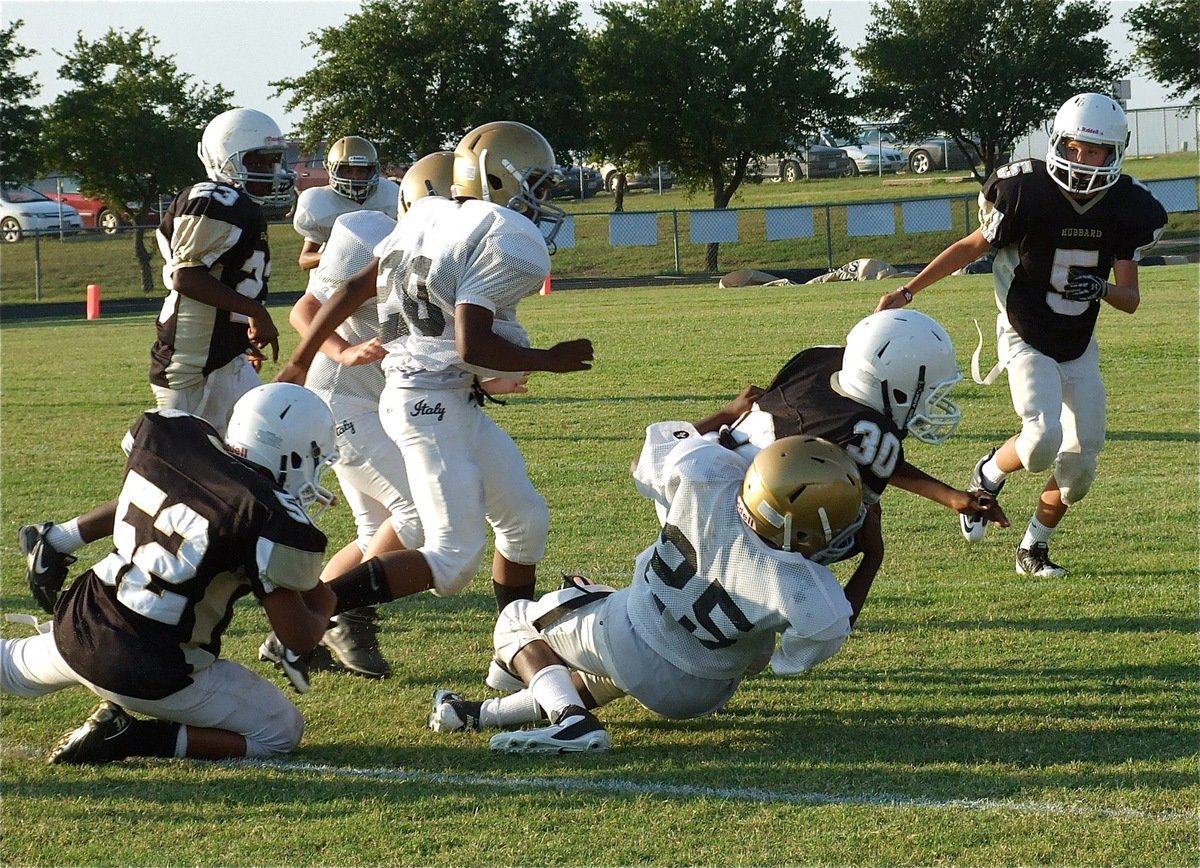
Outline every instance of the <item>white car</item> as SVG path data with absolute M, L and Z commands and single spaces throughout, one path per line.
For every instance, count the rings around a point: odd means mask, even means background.
M 853 161 L 853 165 L 848 174 L 852 175 L 867 174 L 894 173 L 906 168 L 908 164 L 907 158 L 903 152 L 893 147 L 876 143 L 865 145 L 859 138 L 836 137 L 827 131 L 820 134 L 819 143 L 844 150 Z
M 79 212 L 69 205 L 50 199 L 29 186 L 0 184 L 0 241 L 11 244 L 20 241 L 24 235 L 33 232 L 46 234 L 62 232 L 75 233 L 81 230 L 82 222 Z

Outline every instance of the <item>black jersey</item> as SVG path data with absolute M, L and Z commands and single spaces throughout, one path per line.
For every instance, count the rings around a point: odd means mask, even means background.
M 803 350 L 786 363 L 757 402 L 759 409 L 772 414 L 776 438 L 799 434 L 820 437 L 841 446 L 858 465 L 864 486 L 864 499 L 870 503 L 876 502 L 882 494 L 895 468 L 903 459 L 903 440 L 907 432 L 900 429 L 890 417 L 834 390 L 830 379 L 842 366 L 844 348 L 824 346 Z
M 986 182 L 980 194 L 980 222 L 983 235 L 997 250 L 993 271 L 998 300 L 1018 335 L 1037 350 L 1060 362 L 1080 357 L 1090 343 L 1101 303 L 1069 301 L 1060 295 L 1073 269 L 1109 278 L 1114 261 L 1140 259 L 1144 249 L 1156 241 L 1168 219 L 1164 208 L 1140 182 L 1123 174 L 1113 186 L 1085 201 L 1074 200 L 1051 178 L 1043 160 L 1028 159 L 1002 166 Z
M 54 634 L 61 655 L 75 671 L 90 682 L 117 693 L 148 699 L 162 698 L 191 684 L 190 673 L 210 665 L 219 655 L 222 634 L 231 620 L 235 600 L 251 591 L 258 599 L 279 588 L 305 591 L 317 585 L 326 541 L 296 500 L 277 486 L 265 473 L 229 454 L 211 424 L 175 410 L 145 413 L 126 438 L 129 454 L 114 523 L 114 551 L 77 579 L 56 607 Z
M 270 268 L 266 221 L 261 208 L 244 193 L 226 185 L 206 181 L 184 189 L 170 205 L 157 230 L 157 240 L 165 261 L 164 280 L 169 292 L 157 322 L 157 339 L 151 350 L 150 383 L 179 390 L 200 384 L 205 377 L 248 350 L 247 317 L 199 302 L 173 291 L 173 273 L 182 268 L 203 267 L 222 283 L 245 297 L 265 301 Z

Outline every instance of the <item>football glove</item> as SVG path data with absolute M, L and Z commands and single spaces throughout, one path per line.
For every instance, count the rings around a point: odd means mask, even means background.
M 1066 299 L 1072 301 L 1087 302 L 1096 301 L 1106 297 L 1108 293 L 1108 283 L 1106 279 L 1096 275 L 1072 268 L 1070 272 L 1064 289 L 1061 294 Z

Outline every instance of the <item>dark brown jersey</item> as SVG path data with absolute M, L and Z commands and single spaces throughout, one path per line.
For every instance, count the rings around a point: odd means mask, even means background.
M 980 194 L 980 223 L 984 236 L 997 250 L 993 271 L 998 300 L 1018 335 L 1037 350 L 1060 362 L 1080 357 L 1091 341 L 1101 302 L 1068 301 L 1061 294 L 1073 272 L 1082 271 L 1108 279 L 1115 261 L 1140 259 L 1144 249 L 1156 241 L 1168 219 L 1165 210 L 1144 185 L 1123 174 L 1113 186 L 1083 202 L 1072 198 L 1051 178 L 1043 160 L 1027 159 L 1000 167 L 986 182 Z
M 157 339 L 151 350 L 150 383 L 180 390 L 203 383 L 205 377 L 248 350 L 247 317 L 204 304 L 174 291 L 173 275 L 182 268 L 203 267 L 224 285 L 249 298 L 265 301 L 270 270 L 267 225 L 261 208 L 242 192 L 222 184 L 203 182 L 184 189 L 170 205 L 157 230 L 157 240 L 165 261 L 164 280 L 169 292 L 157 321 Z
M 234 601 L 250 592 L 260 599 L 280 587 L 303 591 L 317 586 L 326 540 L 297 502 L 262 471 L 228 453 L 212 426 L 197 417 L 170 410 L 146 412 L 126 437 L 129 454 L 115 518 L 112 552 L 77 579 L 57 605 L 54 629 L 56 643 L 66 662 L 88 681 L 116 693 L 154 700 L 190 685 L 190 674 L 211 664 L 219 656 L 221 638 L 232 617 Z
M 891 418 L 874 409 L 836 392 L 831 385 L 831 378 L 842 366 L 844 348 L 824 346 L 803 350 L 786 363 L 757 402 L 760 409 L 772 415 L 777 438 L 799 434 L 820 437 L 841 446 L 858 464 L 864 487 L 864 499 L 873 504 L 882 494 L 895 468 L 904 458 L 902 441 L 907 432 L 899 429 Z

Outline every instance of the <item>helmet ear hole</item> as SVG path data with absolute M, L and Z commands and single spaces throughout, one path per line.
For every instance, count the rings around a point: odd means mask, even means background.
M 499 176 L 492 174 L 487 174 L 487 179 L 489 187 L 493 190 L 500 190 L 503 186 L 503 181 Z
M 907 405 L 908 401 L 908 395 L 904 390 L 895 388 L 892 391 L 892 400 L 894 405 Z

